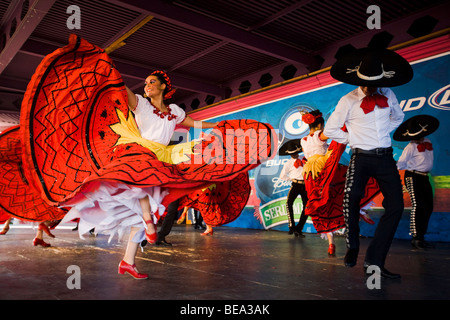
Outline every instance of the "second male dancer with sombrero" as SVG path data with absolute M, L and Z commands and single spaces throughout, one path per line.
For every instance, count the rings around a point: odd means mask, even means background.
M 384 198 L 383 205 L 385 211 L 378 224 L 374 236 L 367 249 L 364 264 L 364 269 L 371 265 L 379 266 L 382 277 L 391 278 L 400 278 L 399 274 L 391 273 L 384 267 L 386 258 L 403 211 L 404 207 L 401 181 L 392 152 L 390 133 L 402 123 L 404 115 L 393 91 L 387 87 L 397 86 L 406 83 L 412 79 L 413 71 L 409 63 L 395 52 L 385 49 L 364 48 L 356 50 L 350 54 L 338 60 L 331 68 L 331 74 L 336 80 L 359 86 L 355 90 L 342 97 L 328 120 L 324 130 L 325 135 L 338 142 L 348 144 L 352 149 L 352 155 L 347 173 L 343 209 L 346 225 L 347 252 L 344 259 L 346 267 L 352 267 L 356 265 L 359 249 L 359 223 L 360 201 L 364 194 L 364 189 L 370 176 L 376 179 Z M 340 130 L 345 124 L 348 132 Z
M 411 245 L 418 250 L 432 247 L 432 245 L 425 241 L 429 220 L 433 211 L 433 192 L 429 177 L 429 173 L 433 166 L 434 154 L 431 142 L 427 137 L 435 131 L 439 126 L 439 120 L 433 116 L 421 114 L 413 117 L 407 120 L 400 125 L 394 133 L 393 139 L 399 141 L 409 141 L 402 153 L 397 163 L 398 170 L 405 170 L 404 178 L 404 182 L 410 197 L 412 209 L 410 215 L 410 233 L 412 237 Z

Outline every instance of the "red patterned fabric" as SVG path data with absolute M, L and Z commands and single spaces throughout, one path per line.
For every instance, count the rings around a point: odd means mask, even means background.
M 8 214 L 0 209 L 0 224 L 2 224 L 6 223 L 6 221 L 12 216 Z
M 308 195 L 308 201 L 304 213 L 310 216 L 315 228 L 318 233 L 325 233 L 340 229 L 346 226 L 343 214 L 343 203 L 346 175 L 347 167 L 339 163 L 340 158 L 346 147 L 346 145 L 332 141 L 328 149 L 332 151 L 323 168 L 317 177 L 313 180 L 311 173 L 305 181 L 305 185 Z M 378 185 L 372 177 L 366 187 L 365 195 L 361 202 L 361 207 L 368 203 L 380 192 Z
M 48 205 L 42 198 L 38 189 L 25 178 L 24 169 L 22 163 L 22 143 L 20 137 L 19 126 L 6 129 L 0 136 L 0 199 L 0 221 L 5 222 L 9 217 L 13 216 L 23 220 L 36 221 L 57 220 L 61 219 L 67 211 L 59 208 Z
M 251 190 L 248 174 L 246 171 L 231 180 L 212 184 L 205 188 L 196 190 L 196 191 L 184 197 L 180 202 L 180 207 L 191 207 L 201 212 L 204 222 L 211 226 L 217 226 L 229 223 L 236 219 L 247 203 Z
M 89 187 L 89 183 L 107 180 L 122 182 L 135 187 L 163 186 L 171 193 L 163 200 L 165 205 L 178 198 L 215 182 L 228 181 L 255 167 L 273 155 L 275 137 L 272 126 L 252 120 L 233 120 L 220 122 L 204 140 L 193 148 L 195 155 L 186 155 L 186 161 L 175 165 L 159 161 L 154 153 L 136 142 L 116 145 L 121 137 L 113 128 L 121 123 L 120 113 L 126 117 L 125 121 L 134 121 L 127 105 L 127 94 L 121 76 L 104 50 L 71 34 L 68 45 L 45 57 L 32 77 L 22 104 L 20 134 L 24 138 L 22 159 L 26 179 L 34 183 L 45 204 L 59 207 L 72 199 L 82 190 Z M 28 213 L 26 219 L 41 219 L 37 213 Z

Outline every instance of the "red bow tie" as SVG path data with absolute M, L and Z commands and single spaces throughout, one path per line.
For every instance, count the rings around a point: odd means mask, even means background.
M 374 109 L 375 105 L 377 105 L 382 108 L 384 108 L 389 107 L 388 102 L 387 104 L 388 98 L 382 95 L 378 94 L 373 94 L 375 95 L 364 97 L 364 98 L 361 104 L 361 108 L 362 108 L 365 114 L 372 112 Z
M 294 163 L 294 167 L 297 168 L 300 166 L 303 166 L 303 164 L 301 160 L 300 159 L 296 159 Z
M 432 144 L 429 142 L 424 142 L 417 145 L 417 147 L 419 152 L 424 152 L 426 150 L 431 150 L 429 151 L 433 150 Z

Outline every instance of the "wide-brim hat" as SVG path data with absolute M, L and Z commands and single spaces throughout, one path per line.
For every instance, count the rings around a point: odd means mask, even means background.
M 396 130 L 393 135 L 393 139 L 397 141 L 405 141 L 418 140 L 424 137 L 429 135 L 437 130 L 439 126 L 439 120 L 433 116 L 427 115 L 417 115 L 403 122 Z
M 401 85 L 410 81 L 413 77 L 413 69 L 407 60 L 392 50 L 381 48 L 371 48 L 367 48 L 355 49 L 338 59 L 331 68 L 330 73 L 333 78 L 344 83 L 360 86 L 381 87 L 392 87 Z
M 302 148 L 301 146 L 300 139 L 293 139 L 295 140 L 290 140 L 284 143 L 280 148 L 278 152 L 280 156 L 290 155 L 293 154 L 302 152 Z

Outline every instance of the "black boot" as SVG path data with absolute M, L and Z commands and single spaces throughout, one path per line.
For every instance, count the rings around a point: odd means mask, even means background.
M 346 267 L 352 267 L 356 265 L 358 255 L 359 251 L 359 248 L 351 248 L 349 249 L 348 249 L 346 254 L 344 258 L 344 263 Z

